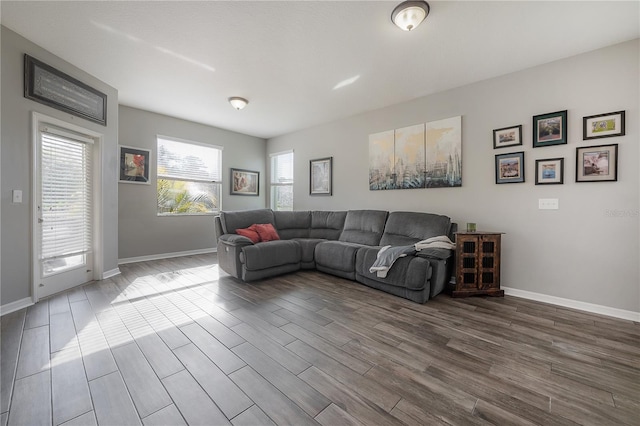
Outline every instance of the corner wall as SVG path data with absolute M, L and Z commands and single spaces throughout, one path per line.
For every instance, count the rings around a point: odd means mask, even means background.
M 1 106 L 1 193 L 1 281 L 0 306 L 31 297 L 31 266 L 32 250 L 31 219 L 33 210 L 31 185 L 32 143 L 31 126 L 32 112 L 38 112 L 104 134 L 101 152 L 103 162 L 102 173 L 102 227 L 101 231 L 103 249 L 101 262 L 104 272 L 117 270 L 117 251 L 118 205 L 117 189 L 118 97 L 117 90 L 29 41 L 2 25 L 1 30 L 1 89 L 2 93 Z M 106 127 L 27 99 L 23 95 L 23 56 L 26 53 L 68 74 L 106 94 L 108 98 Z M 23 191 L 23 204 L 11 204 L 11 192 L 15 188 Z
M 503 238 L 502 283 L 504 287 L 640 313 L 639 234 L 639 96 L 639 43 L 639 39 L 378 110 L 268 140 L 266 154 L 291 149 L 295 151 L 294 209 L 374 209 L 422 211 L 448 215 L 462 226 L 467 222 L 477 222 L 479 230 L 505 231 Z M 368 138 L 370 134 L 462 114 L 463 187 L 459 188 L 377 191 L 368 190 Z M 575 183 L 576 147 L 619 143 L 618 182 Z M 532 116 L 568 109 L 568 145 L 532 149 Z M 582 141 L 582 117 L 626 109 L 626 136 L 588 141 Z M 333 197 L 309 197 L 309 159 L 334 156 Z M 525 150 L 525 183 L 495 185 L 494 155 Z M 535 186 L 535 159 L 565 157 L 564 185 Z M 523 146 L 493 150 L 492 129 L 523 124 Z M 538 210 L 538 198 L 559 198 L 559 210 Z
M 146 111 L 124 106 L 119 106 L 119 139 L 121 145 L 147 149 L 151 150 L 150 186 L 122 183 L 118 184 L 119 213 L 118 232 L 118 254 L 120 259 L 126 259 L 152 257 L 170 253 L 176 253 L 211 250 L 216 247 L 213 219 L 211 215 L 170 217 L 157 215 L 156 169 L 157 155 L 157 135 L 167 136 L 224 147 L 222 154 L 222 209 L 227 210 L 239 210 L 265 207 L 265 163 L 266 143 L 263 139 Z M 230 167 L 260 171 L 259 197 L 231 195 L 229 183 Z

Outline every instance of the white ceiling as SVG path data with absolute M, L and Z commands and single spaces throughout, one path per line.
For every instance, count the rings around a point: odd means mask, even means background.
M 390 23 L 390 13 L 399 1 L 291 1 L 283 2 L 207 1 L 41 2 L 1 1 L 2 24 L 119 90 L 119 103 L 264 138 L 268 138 L 515 71 L 640 37 L 640 10 L 638 1 L 618 2 L 482 2 L 432 1 L 429 18 L 413 32 L 403 32 Z M 243 111 L 236 111 L 226 102 L 229 96 L 244 96 L 251 102 Z

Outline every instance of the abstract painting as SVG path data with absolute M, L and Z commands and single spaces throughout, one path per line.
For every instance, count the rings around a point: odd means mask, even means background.
M 461 131 L 461 116 L 426 123 L 426 178 L 425 187 L 429 188 L 434 187 L 460 187 L 462 183 Z

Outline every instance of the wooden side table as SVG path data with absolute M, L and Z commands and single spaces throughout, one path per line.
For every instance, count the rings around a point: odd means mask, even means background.
M 501 237 L 503 233 L 497 232 L 456 232 L 456 285 L 452 297 L 465 297 L 475 295 L 504 296 L 504 290 L 500 290 L 500 275 Z

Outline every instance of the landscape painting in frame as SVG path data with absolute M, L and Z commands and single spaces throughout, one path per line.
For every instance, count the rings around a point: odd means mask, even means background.
M 231 168 L 230 170 L 231 178 L 231 188 L 230 195 L 234 195 L 259 196 L 259 172 L 255 171 Z
M 370 190 L 382 190 L 395 189 L 394 158 L 394 131 L 391 130 L 369 135 L 369 186 Z
M 563 184 L 564 168 L 564 158 L 554 158 L 552 159 L 540 159 L 536 160 L 535 183 L 536 185 L 555 184 Z
M 621 136 L 625 135 L 625 111 L 614 112 L 608 113 L 585 117 L 583 117 L 583 140 L 587 140 L 610 137 Z
M 462 159 L 461 150 L 462 146 L 461 129 L 461 116 L 450 118 L 426 123 L 426 161 L 425 188 L 442 187 L 458 187 L 462 186 Z
M 395 165 L 394 170 L 396 178 L 395 187 L 397 189 L 425 188 L 425 124 L 420 124 L 395 130 Z
M 563 144 L 567 144 L 567 110 L 551 113 L 539 115 L 533 117 L 533 148 L 548 146 Z
M 590 182 L 617 181 L 618 144 L 577 148 L 576 163 L 576 182 Z
M 496 184 L 515 183 L 520 183 L 525 182 L 524 167 L 524 152 L 515 152 L 517 153 L 512 153 L 497 155 L 495 157 L 495 174 Z

